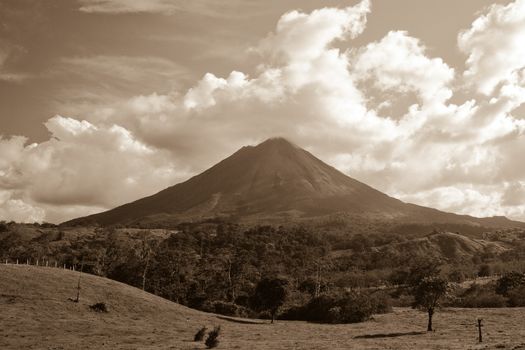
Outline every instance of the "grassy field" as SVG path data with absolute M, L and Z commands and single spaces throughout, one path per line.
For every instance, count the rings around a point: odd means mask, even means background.
M 349 325 L 323 325 L 300 322 L 279 321 L 272 325 L 265 321 L 234 320 L 193 310 L 168 301 L 124 284 L 91 275 L 82 274 L 80 303 L 74 303 L 67 299 L 75 297 L 79 272 L 59 269 L 18 265 L 0 265 L 0 349 L 205 349 L 203 343 L 193 343 L 193 335 L 202 326 L 221 325 L 223 332 L 219 349 L 410 349 L 525 349 L 525 309 L 443 309 L 434 316 L 435 332 L 426 333 L 426 314 L 414 310 L 401 308 L 390 314 L 376 316 L 368 322 Z M 484 318 L 484 343 L 478 344 L 475 324 L 478 317 Z M 90 311 L 89 305 L 98 302 L 105 302 L 109 308 L 109 313 L 97 313 Z

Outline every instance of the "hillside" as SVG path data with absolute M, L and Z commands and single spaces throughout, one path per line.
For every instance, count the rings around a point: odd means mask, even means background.
M 383 251 L 403 252 L 408 255 L 413 256 L 423 256 L 434 257 L 451 261 L 464 261 L 472 259 L 473 256 L 488 252 L 499 254 L 508 249 L 500 242 L 490 242 L 479 239 L 473 239 L 459 234 L 447 232 L 440 232 L 423 237 L 411 240 L 406 242 L 390 245 L 384 248 Z
M 424 313 L 408 309 L 396 309 L 394 313 L 374 316 L 373 320 L 359 324 L 343 325 L 322 325 L 300 322 L 279 321 L 274 325 L 259 321 L 241 321 L 250 323 L 240 323 L 192 310 L 126 285 L 103 278 L 84 274 L 82 278 L 82 291 L 80 303 L 76 304 L 67 300 L 75 295 L 75 287 L 78 280 L 78 272 L 66 270 L 18 265 L 0 265 L 0 306 L 3 314 L 0 320 L 0 348 L 8 350 L 23 349 L 172 349 L 182 350 L 204 349 L 204 344 L 192 342 L 193 335 L 201 325 L 221 325 L 224 333 L 218 349 L 315 349 L 324 350 L 356 348 L 361 349 L 521 349 L 525 348 L 525 330 L 517 320 L 525 318 L 525 309 L 452 309 L 439 311 L 435 317 L 436 332 L 424 333 L 426 318 Z M 485 342 L 478 346 L 474 324 L 477 317 L 485 318 Z M 106 302 L 110 309 L 106 315 L 89 311 L 88 305 L 100 301 Z
M 390 220 L 399 223 L 449 223 L 491 227 L 508 227 L 524 225 L 501 217 L 479 219 L 464 215 L 457 215 L 402 202 L 348 176 L 323 162 L 308 152 L 282 138 L 273 138 L 255 146 L 244 147 L 206 171 L 184 182 L 168 188 L 156 194 L 99 214 L 73 220 L 63 225 L 107 225 L 118 224 L 127 225 L 141 223 L 193 221 L 219 217 L 237 221 L 261 223 L 308 219 L 341 213 L 348 213 L 369 220 Z

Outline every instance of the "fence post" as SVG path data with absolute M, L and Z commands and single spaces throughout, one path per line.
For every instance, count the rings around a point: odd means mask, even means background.
M 39 266 L 39 261 L 37 258 L 36 262 L 36 266 Z
M 19 260 L 17 258 L 16 260 L 16 264 L 18 265 L 19 264 Z
M 49 265 L 49 260 L 47 260 L 46 263 L 46 267 L 50 266 Z
M 57 266 L 57 261 L 55 261 L 55 269 Z
M 29 265 L 29 259 L 26 260 L 26 265 Z
M 480 344 L 483 340 L 482 339 L 482 328 L 483 326 L 482 321 L 484 321 L 480 318 L 479 317 L 477 321 L 478 325 L 477 323 L 478 331 L 478 337 Z

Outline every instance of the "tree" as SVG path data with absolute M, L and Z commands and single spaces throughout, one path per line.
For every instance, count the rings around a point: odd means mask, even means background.
M 426 310 L 428 313 L 428 324 L 427 331 L 432 331 L 432 318 L 436 309 L 439 305 L 441 299 L 447 294 L 448 288 L 448 282 L 442 278 L 437 276 L 424 277 L 415 288 L 414 291 L 414 298 L 415 296 L 414 306 Z
M 271 323 L 273 323 L 279 307 L 283 305 L 288 295 L 287 284 L 288 286 L 288 281 L 281 278 L 263 278 L 258 283 L 255 289 L 253 300 L 254 307 L 261 311 L 269 311 L 271 315 Z

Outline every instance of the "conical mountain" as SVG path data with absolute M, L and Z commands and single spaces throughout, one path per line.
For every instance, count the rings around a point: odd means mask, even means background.
M 390 219 L 414 222 L 441 222 L 481 224 L 480 220 L 487 220 L 441 212 L 437 210 L 404 203 L 348 176 L 323 162 L 308 152 L 282 138 L 272 138 L 256 146 L 243 147 L 235 153 L 204 172 L 184 182 L 168 188 L 156 194 L 102 213 L 74 220 L 65 224 L 99 224 L 104 225 L 164 221 L 185 221 L 216 217 L 234 218 L 239 220 L 272 221 L 318 217 L 336 213 L 349 213 L 373 218 Z M 501 218 L 496 220 L 505 223 L 510 220 Z

